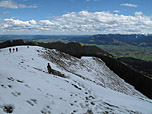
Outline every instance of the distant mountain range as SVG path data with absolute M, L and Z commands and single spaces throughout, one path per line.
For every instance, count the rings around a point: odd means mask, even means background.
M 133 34 L 129 35 L 115 34 L 100 34 L 96 35 L 70 35 L 65 36 L 67 35 L 1 35 L 0 37 L 0 41 L 13 40 L 22 39 L 26 41 L 33 41 L 50 42 L 59 41 L 66 42 L 70 42 L 72 41 L 79 42 L 87 44 L 104 45 L 129 45 L 127 44 L 132 45 L 144 47 L 152 47 L 152 35 L 145 35 Z
M 134 35 L 129 35 L 113 34 L 109 34 L 105 35 L 99 34 L 100 35 L 89 36 L 91 37 L 79 38 L 72 38 L 69 40 L 88 44 L 105 45 L 128 45 L 126 44 L 132 45 L 145 47 L 147 46 L 152 47 L 152 35 L 138 35 L 132 34 Z

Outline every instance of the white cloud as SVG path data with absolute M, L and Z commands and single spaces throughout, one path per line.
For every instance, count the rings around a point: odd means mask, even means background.
M 143 13 L 139 11 L 140 12 L 135 12 L 136 17 L 137 16 L 139 16 L 143 15 Z
M 1 14 L 6 15 L 10 13 L 9 11 L 6 11 Z
M 35 20 L 25 21 L 10 19 L 4 19 L 2 24 L 1 25 L 1 29 L 4 31 L 27 31 L 33 29 L 37 29 L 37 25 Z
M 15 19 L 4 19 L 3 21 L 0 25 L 0 31 L 4 31 L 0 33 L 20 33 L 39 34 L 99 34 L 101 33 L 106 34 L 110 33 L 113 34 L 117 33 L 124 34 L 137 34 L 148 33 L 152 34 L 152 18 L 148 16 L 146 16 L 141 12 L 135 12 L 135 16 L 128 16 L 116 14 L 113 14 L 109 12 L 93 12 L 83 11 L 79 12 L 73 12 L 65 14 L 53 20 L 41 20 L 37 22 L 35 20 L 23 21 Z
M 11 8 L 12 9 L 25 8 L 37 8 L 37 5 L 32 5 L 28 6 L 23 4 L 18 4 L 15 2 L 11 0 L 4 0 L 0 1 L 0 7 Z
M 112 11 L 115 13 L 119 13 L 121 11 L 117 10 Z
M 32 5 L 28 6 L 23 4 L 19 4 L 18 7 L 19 8 L 37 8 L 37 5 Z
M 120 6 L 124 6 L 131 7 L 136 7 L 134 8 L 139 7 L 137 5 L 128 3 L 122 3 L 124 4 L 120 4 Z
M 10 13 L 9 11 L 6 11 L 1 13 L 0 12 L 0 16 L 6 15 Z

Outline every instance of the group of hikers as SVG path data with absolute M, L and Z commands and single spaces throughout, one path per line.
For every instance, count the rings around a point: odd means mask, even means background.
M 16 49 L 16 52 L 18 52 L 18 48 L 14 49 L 16 48 L 11 49 L 10 47 L 9 50 L 10 54 L 13 50 L 14 53 Z
M 51 67 L 50 63 L 48 63 L 47 68 L 49 74 L 54 74 L 59 76 L 64 77 L 64 74 L 60 73 L 60 72 L 53 69 Z M 9 52 L 12 53 L 10 52 L 15 52 L 15 49 L 17 53 L 18 52 L 18 48 L 12 48 L 14 49 L 9 48 Z M 29 48 L 29 47 L 30 46 L 26 47 Z

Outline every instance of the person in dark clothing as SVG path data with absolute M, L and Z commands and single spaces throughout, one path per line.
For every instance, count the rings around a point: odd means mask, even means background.
M 14 47 L 13 49 L 13 53 L 15 51 Z
M 10 54 L 11 52 L 11 48 L 9 48 Z
M 47 68 L 48 69 L 48 73 L 52 74 L 50 73 L 52 73 L 52 69 L 49 62 Z
M 18 48 L 16 48 L 16 52 L 18 52 Z

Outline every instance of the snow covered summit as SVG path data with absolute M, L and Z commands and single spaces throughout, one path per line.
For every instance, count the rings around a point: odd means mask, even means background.
M 9 113 L 16 114 L 94 114 L 107 114 L 105 113 L 114 114 L 112 113 L 120 114 L 124 113 L 125 114 L 135 113 L 152 114 L 152 100 L 149 99 L 136 90 L 130 85 L 120 78 L 115 74 L 105 65 L 103 61 L 97 58 L 93 57 L 83 57 L 79 59 L 66 54 L 55 50 L 45 49 L 41 47 L 33 46 L 29 48 L 26 46 L 16 46 L 20 51 L 10 53 L 7 48 L 1 49 L 0 56 L 0 114 L 5 114 Z M 50 63 L 52 68 L 60 72 L 66 76 L 62 77 L 55 75 L 47 73 L 47 63 Z

